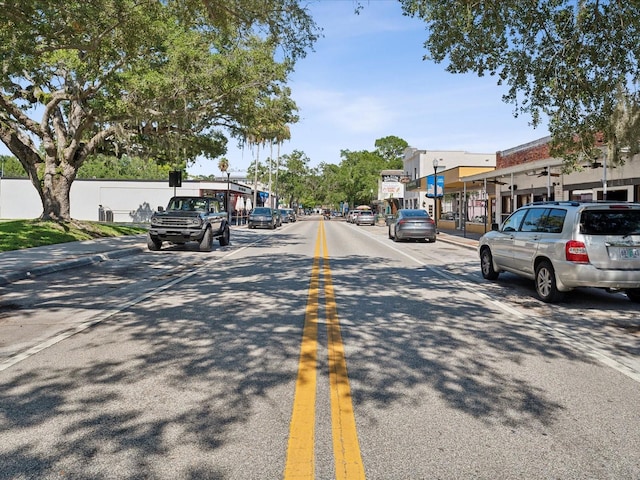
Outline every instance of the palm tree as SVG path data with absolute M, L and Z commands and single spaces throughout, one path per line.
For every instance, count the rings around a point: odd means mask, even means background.
M 227 213 L 227 220 L 230 221 L 231 219 L 230 193 L 229 190 L 229 175 L 228 171 L 229 165 L 229 161 L 225 157 L 221 157 L 218 163 L 218 167 L 224 176 L 225 172 L 227 175 L 227 189 L 225 197 L 225 209 Z
M 229 161 L 225 157 L 221 157 L 218 163 L 218 167 L 220 171 L 224 174 L 226 173 L 229 167 Z

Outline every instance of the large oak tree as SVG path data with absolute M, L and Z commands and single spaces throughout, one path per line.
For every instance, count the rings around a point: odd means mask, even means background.
M 69 193 L 79 168 L 92 153 L 123 154 L 149 156 L 166 163 L 184 164 L 200 156 L 215 158 L 226 153 L 227 134 L 240 137 L 247 129 L 269 115 L 265 111 L 276 98 L 295 109 L 285 85 L 296 60 L 303 56 L 316 39 L 315 25 L 306 10 L 293 0 L 31 0 L 0 0 L 0 139 L 19 160 L 42 199 L 44 219 L 69 220 Z M 285 118 L 272 121 L 285 123 L 292 118 L 291 112 L 286 112 Z
M 569 168 L 582 157 L 593 154 L 594 140 L 602 135 L 613 160 L 620 161 L 621 150 L 639 151 L 640 133 L 640 99 L 639 95 L 640 63 L 640 2 L 624 0 L 400 0 L 405 14 L 423 19 L 427 26 L 426 49 L 430 60 L 447 63 L 447 70 L 454 73 L 474 72 L 480 75 L 494 75 L 509 88 L 503 99 L 514 104 L 516 114 L 525 113 L 530 115 L 534 126 L 547 116 L 556 154 L 565 156 Z

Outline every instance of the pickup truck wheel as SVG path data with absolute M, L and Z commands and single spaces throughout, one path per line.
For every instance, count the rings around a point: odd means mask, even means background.
M 147 238 L 147 245 L 149 250 L 152 251 L 157 251 L 161 250 L 162 242 L 161 240 L 155 239 L 148 235 Z
M 219 238 L 219 242 L 220 246 L 225 247 L 223 246 L 228 246 L 230 242 L 230 230 L 228 225 L 227 224 L 224 228 L 222 235 Z
M 212 232 L 210 228 L 207 228 L 199 245 L 199 250 L 204 252 L 208 252 L 211 251 L 212 247 L 213 237 Z

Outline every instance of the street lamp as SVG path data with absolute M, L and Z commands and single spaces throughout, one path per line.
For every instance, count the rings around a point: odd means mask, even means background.
M 227 197 L 226 201 L 227 215 L 227 220 L 229 224 L 231 221 L 231 217 L 230 196 L 230 172 L 228 171 L 226 172 L 227 176 Z
M 434 221 L 436 233 L 438 233 L 438 224 L 437 226 L 438 218 L 438 212 L 437 207 L 438 209 L 437 180 L 437 172 L 439 161 L 437 158 L 433 158 L 434 176 L 434 181 L 433 185 L 434 191 Z
M 608 197 L 607 186 L 607 149 L 603 149 L 603 178 L 602 182 L 603 186 L 603 200 L 607 202 Z

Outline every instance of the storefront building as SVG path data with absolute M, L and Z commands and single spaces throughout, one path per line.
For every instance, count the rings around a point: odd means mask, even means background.
M 625 159 L 622 165 L 611 165 L 606 156 L 606 145 L 601 142 L 598 146 L 601 153 L 597 158 L 584 160 L 578 171 L 563 172 L 563 159 L 549 156 L 551 137 L 545 137 L 538 140 L 496 153 L 496 169 L 492 172 L 465 176 L 461 179 L 466 186 L 480 182 L 494 186 L 494 192 L 490 197 L 490 205 L 493 205 L 493 220 L 499 224 L 512 212 L 520 206 L 536 201 L 571 200 L 581 201 L 600 200 L 610 200 L 636 202 L 640 202 L 640 155 Z

